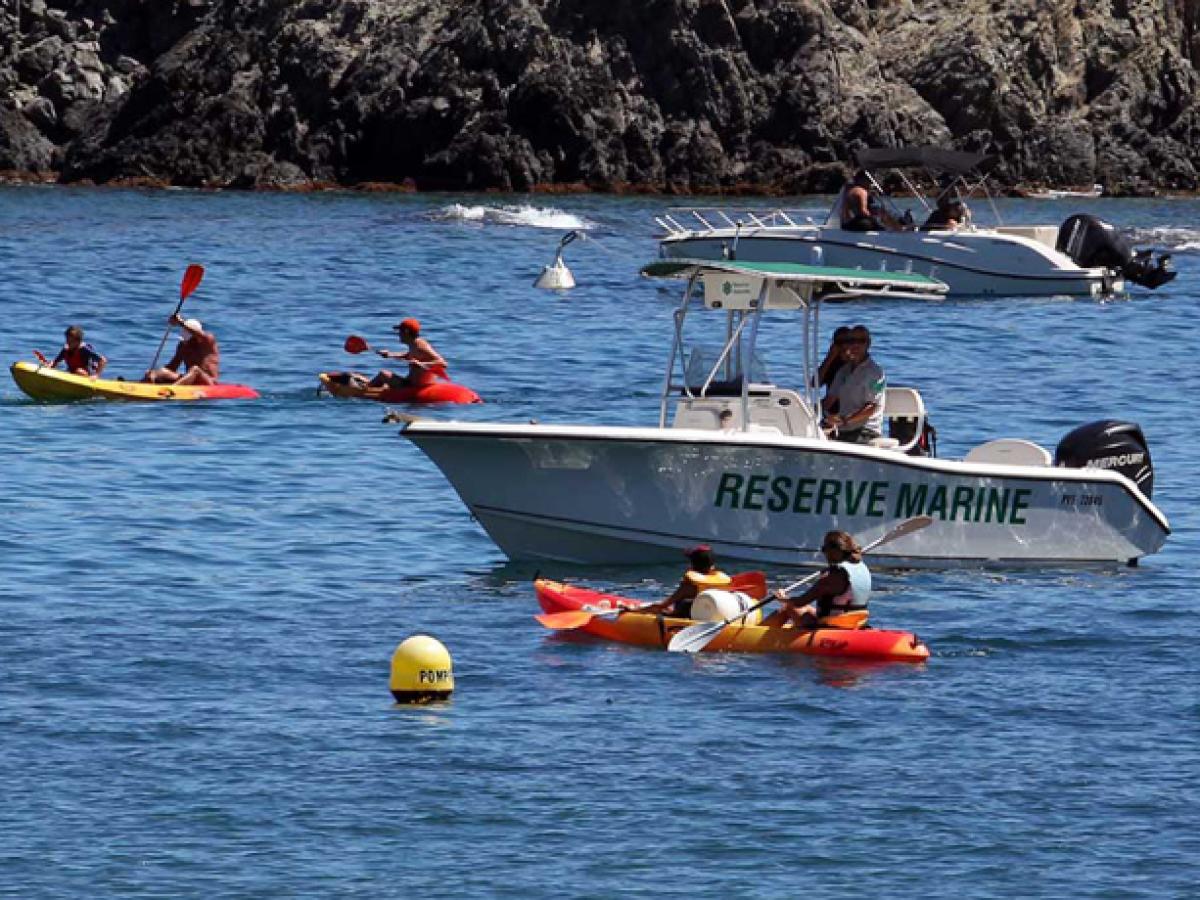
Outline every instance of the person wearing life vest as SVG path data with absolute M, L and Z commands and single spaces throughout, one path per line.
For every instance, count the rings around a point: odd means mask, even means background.
M 703 591 L 709 589 L 727 589 L 732 583 L 732 578 L 716 567 L 710 546 L 702 544 L 686 550 L 685 555 L 689 561 L 689 568 L 680 583 L 671 596 L 660 602 L 643 607 L 638 611 L 655 613 L 660 612 L 673 617 L 690 618 L 692 605 L 697 596 Z
M 169 320 L 170 324 L 180 329 L 181 337 L 174 354 L 164 367 L 146 373 L 143 380 L 150 383 L 184 385 L 211 385 L 219 383 L 220 354 L 216 336 L 204 330 L 200 321 L 194 318 L 185 320 L 176 313 Z
M 781 604 L 781 608 L 763 621 L 764 625 L 782 626 L 790 623 L 799 628 L 811 629 L 828 623 L 830 619 L 843 616 L 848 613 L 863 613 L 867 612 L 872 583 L 870 572 L 862 560 L 863 551 L 851 535 L 843 531 L 831 531 L 826 534 L 821 549 L 830 566 L 804 595 L 793 599 L 780 590 L 774 595 Z
M 83 342 L 84 332 L 80 327 L 73 325 L 65 330 L 65 343 L 50 365 L 51 368 L 56 368 L 60 362 L 64 363 L 66 370 L 72 374 L 86 377 L 97 378 L 101 375 L 107 362 L 106 358 L 94 350 L 93 346 Z

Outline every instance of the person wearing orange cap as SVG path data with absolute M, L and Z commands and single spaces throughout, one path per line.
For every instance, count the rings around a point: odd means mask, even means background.
M 392 387 L 397 388 L 418 387 L 433 383 L 436 374 L 444 374 L 446 365 L 445 361 L 426 339 L 420 337 L 420 322 L 414 318 L 406 318 L 392 328 L 398 333 L 400 341 L 409 348 L 403 353 L 381 349 L 377 351 L 384 359 L 396 359 L 409 362 L 408 375 L 400 376 L 388 370 L 381 370 L 366 386 L 372 388 Z
M 181 330 L 181 339 L 174 354 L 165 367 L 148 371 L 142 381 L 159 384 L 192 385 L 210 385 L 218 383 L 220 362 L 219 348 L 214 334 L 204 331 L 200 321 L 194 318 L 184 319 L 176 312 L 169 321 Z
M 690 618 L 692 604 L 700 592 L 710 588 L 725 589 L 731 585 L 733 578 L 716 567 L 711 549 L 708 545 L 702 544 L 686 550 L 684 554 L 689 559 L 689 568 L 675 591 L 665 600 L 639 608 L 639 612 L 660 612 L 672 617 Z

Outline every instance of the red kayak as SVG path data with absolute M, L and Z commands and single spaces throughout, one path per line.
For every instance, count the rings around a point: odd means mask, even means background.
M 811 630 L 774 626 L 729 624 L 704 647 L 705 651 L 762 652 L 797 653 L 814 656 L 921 662 L 929 659 L 929 649 L 917 636 L 909 632 L 876 629 L 865 627 L 855 629 L 821 628 Z M 539 578 L 534 583 L 539 604 L 548 615 L 576 611 L 631 610 L 615 616 L 580 617 L 579 630 L 613 641 L 665 649 L 673 636 L 696 621 L 635 612 L 641 601 Z
M 403 403 L 424 404 L 443 403 L 466 404 L 483 402 L 482 398 L 468 387 L 448 381 L 438 381 L 418 387 L 394 388 L 365 388 L 355 384 L 347 372 L 319 373 L 320 385 L 332 395 L 339 398 L 364 399 L 387 403 Z

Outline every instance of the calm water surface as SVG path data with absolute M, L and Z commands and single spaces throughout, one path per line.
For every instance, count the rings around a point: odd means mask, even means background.
M 891 381 L 921 388 L 947 457 L 994 436 L 1025 436 L 1051 448 L 1074 425 L 1108 416 L 1141 422 L 1152 445 L 1158 502 L 1175 529 L 1164 550 L 1132 571 L 877 573 L 876 623 L 916 630 L 935 651 L 926 667 L 829 665 L 806 659 L 685 657 L 550 635 L 535 623 L 530 569 L 505 563 L 430 463 L 381 421 L 382 407 L 315 397 L 316 372 L 366 362 L 340 350 L 349 332 L 389 346 L 389 325 L 411 314 L 487 405 L 434 415 L 593 423 L 652 424 L 677 294 L 637 279 L 636 265 L 654 256 L 653 199 L 221 194 L 15 188 L 0 191 L 0 355 L 6 363 L 56 349 L 66 324 L 81 323 L 116 375 L 136 376 L 150 363 L 187 262 L 203 262 L 208 275 L 185 309 L 220 335 L 225 378 L 258 386 L 262 401 L 198 406 L 38 405 L 0 384 L 0 784 L 0 895 L 16 897 L 740 896 L 1194 897 L 1200 878 L 1200 697 L 1195 634 L 1200 452 L 1192 401 L 1200 389 L 1193 326 L 1200 289 L 1200 203 L 1193 201 L 1009 202 L 1011 221 L 1053 221 L 1091 210 L 1175 251 L 1180 278 L 1166 289 L 1108 301 L 1038 299 L 859 304 L 829 309 L 822 325 L 869 322 Z M 388 660 L 398 641 L 418 631 L 437 635 L 453 652 L 459 689 L 448 705 L 398 710 L 388 694 Z M 642 596 L 661 596 L 679 575 L 674 568 L 547 570 Z M 593 239 L 567 248 L 580 288 L 558 296 L 529 287 L 566 228 L 584 227 Z M 799 370 L 799 333 L 780 320 L 762 337 L 777 382 Z

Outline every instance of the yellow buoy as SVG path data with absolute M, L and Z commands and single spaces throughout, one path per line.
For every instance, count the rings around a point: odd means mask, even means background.
M 444 645 L 435 638 L 425 635 L 414 635 L 401 642 L 394 652 L 391 663 L 390 686 L 391 692 L 398 703 L 424 703 L 447 699 L 454 690 L 454 681 L 450 654 Z

